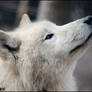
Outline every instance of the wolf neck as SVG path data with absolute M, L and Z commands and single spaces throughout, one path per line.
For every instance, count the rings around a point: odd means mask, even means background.
M 27 74 L 24 74 L 25 77 L 24 82 L 24 87 L 28 89 L 26 89 L 27 91 L 30 90 L 28 91 L 33 90 L 31 91 L 44 90 L 42 89 L 49 91 L 77 91 L 76 84 L 73 76 L 72 75 L 72 69 L 74 68 L 72 68 L 68 71 L 64 71 L 60 73 L 57 73 L 57 74 L 51 71 L 49 71 L 45 73 L 42 72 L 35 76 L 35 73 L 33 77 L 33 79 L 32 77 L 31 79 L 27 77 L 30 76 L 30 75 L 26 73 L 28 72 L 24 72 Z M 30 74 L 32 75 L 34 74 Z M 64 73 L 65 72 L 67 73 Z
M 68 91 L 77 91 L 77 86 L 75 80 L 75 79 L 69 71 L 67 74 L 63 76 L 61 80 L 62 80 L 61 83 L 62 87 L 61 85 L 61 90 Z
M 49 78 L 49 80 L 48 79 L 46 80 L 48 82 L 48 88 L 47 89 L 51 91 L 54 90 L 54 91 L 77 91 L 76 83 L 74 77 L 72 76 L 72 72 L 71 69 L 69 71 L 67 71 L 67 73 L 63 73 L 62 71 L 61 74 L 59 73 L 58 74 L 54 74 L 53 77 L 51 79 Z M 51 87 L 52 84 L 52 87 Z M 50 82 L 49 81 L 50 81 Z M 50 88 L 49 87 L 50 87 Z M 51 89 L 52 88 L 52 89 Z
M 50 76 L 46 78 L 48 79 L 41 79 L 41 81 L 39 76 L 38 79 L 35 81 L 27 79 L 24 84 L 24 86 L 26 89 L 24 90 L 29 91 L 31 90 L 32 91 L 43 91 L 43 89 L 47 90 L 48 91 L 77 91 L 76 84 L 74 79 L 71 75 L 61 76 L 61 79 L 60 76 L 56 75 L 58 76 L 56 76 L 54 74 L 53 78 L 50 78 Z M 58 79 L 55 77 L 59 76 L 58 77 Z

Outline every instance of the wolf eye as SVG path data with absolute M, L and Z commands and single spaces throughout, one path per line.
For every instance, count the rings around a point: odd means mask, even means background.
M 2 45 L 10 51 L 11 52 L 20 50 L 19 49 L 19 47 L 14 48 L 7 45 Z
M 55 34 L 48 34 L 45 38 L 45 40 L 47 40 L 51 39 L 54 35 Z

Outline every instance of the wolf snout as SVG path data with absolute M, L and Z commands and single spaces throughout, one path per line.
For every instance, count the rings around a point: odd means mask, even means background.
M 84 23 L 89 24 L 87 25 L 92 25 L 92 16 L 88 16 L 84 19 Z

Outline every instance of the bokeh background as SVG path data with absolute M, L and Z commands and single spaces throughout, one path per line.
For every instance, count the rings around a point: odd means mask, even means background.
M 38 0 L 9 0 L 5 1 L 1 0 L 0 3 L 0 30 L 9 31 L 14 31 L 12 30 L 18 26 L 21 19 L 21 16 L 25 13 L 27 13 L 32 21 L 45 20 L 49 20 L 57 24 L 58 25 L 63 25 L 67 23 L 78 19 L 89 15 L 92 15 L 92 1 L 90 0 L 45 0 L 42 1 Z M 80 60 L 79 58 L 79 61 L 74 72 L 74 75 L 76 79 L 79 90 L 84 90 L 86 91 L 91 90 L 92 92 L 92 48 L 90 48 Z

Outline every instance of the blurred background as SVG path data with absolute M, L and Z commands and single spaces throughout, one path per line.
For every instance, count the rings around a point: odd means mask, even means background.
M 27 13 L 32 21 L 45 20 L 49 20 L 57 24 L 58 25 L 63 25 L 67 23 L 78 19 L 89 15 L 92 15 L 92 1 L 90 0 L 47 0 L 49 1 L 42 0 L 44 1 L 36 0 L 9 0 L 5 1 L 0 1 L 0 29 L 4 30 L 5 31 L 11 31 L 18 26 L 19 23 L 22 15 L 25 13 Z M 77 83 L 79 90 L 86 90 L 84 91 L 91 90 L 92 92 L 92 49 L 91 47 L 79 61 L 74 72 L 74 76 L 76 77 Z

